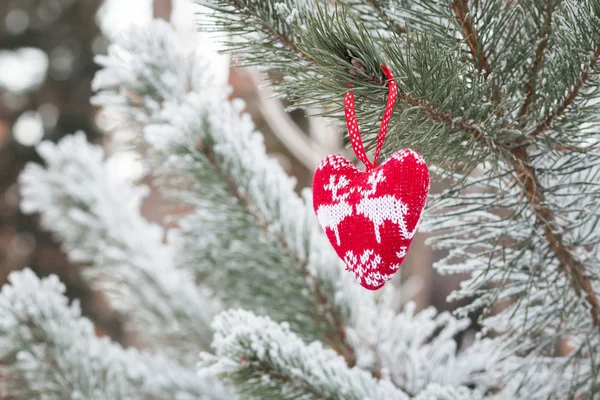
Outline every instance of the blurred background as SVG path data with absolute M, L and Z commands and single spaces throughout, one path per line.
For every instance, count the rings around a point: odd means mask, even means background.
M 128 131 L 120 131 L 113 135 L 116 116 L 102 115 L 90 104 L 91 81 L 97 69 L 93 59 L 96 54 L 104 54 L 111 39 L 130 26 L 143 24 L 154 18 L 161 18 L 172 23 L 186 47 L 213 53 L 216 60 L 215 75 L 233 87 L 233 96 L 244 99 L 257 127 L 264 135 L 268 150 L 298 182 L 298 189 L 310 186 L 313 170 L 326 154 L 344 151 L 342 130 L 321 119 L 306 116 L 306 109 L 286 113 L 286 104 L 272 98 L 272 93 L 260 83 L 264 78 L 257 70 L 230 68 L 229 56 L 217 55 L 219 43 L 206 34 L 196 32 L 194 21 L 194 7 L 185 0 L 0 0 L 0 284 L 4 283 L 9 272 L 29 265 L 41 277 L 55 272 L 67 286 L 69 297 L 80 299 L 84 313 L 96 323 L 98 334 L 106 334 L 123 343 L 130 343 L 136 339 L 124 335 L 120 317 L 108 307 L 101 294 L 93 291 L 81 279 L 79 266 L 70 264 L 53 238 L 40 229 L 35 217 L 25 216 L 19 210 L 18 174 L 27 162 L 39 162 L 34 146 L 43 140 L 56 141 L 66 135 L 82 129 L 90 141 L 103 145 L 112 155 L 111 165 L 122 179 L 141 182 L 152 188 L 151 178 L 140 176 L 140 162 L 127 149 Z M 441 310 L 455 308 L 459 304 L 448 304 L 444 299 L 463 277 L 459 276 L 442 277 L 433 270 L 432 263 L 444 255 L 433 253 L 425 244 L 421 234 L 413 242 L 409 254 L 395 283 L 402 291 L 398 304 L 411 298 L 420 309 L 432 304 Z M 167 203 L 153 190 L 143 203 L 143 214 L 151 221 L 164 224 Z

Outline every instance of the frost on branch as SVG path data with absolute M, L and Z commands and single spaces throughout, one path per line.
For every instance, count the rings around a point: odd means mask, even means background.
M 260 400 L 273 394 L 282 399 L 320 399 L 361 400 L 366 399 L 379 400 L 408 399 L 412 397 L 387 379 L 376 380 L 370 373 L 356 367 L 349 369 L 343 358 L 333 351 L 325 348 L 318 342 L 307 344 L 291 331 L 287 323 L 278 324 L 267 317 L 261 317 L 243 310 L 229 310 L 218 315 L 213 322 L 215 333 L 213 344 L 215 355 L 206 355 L 200 366 L 200 377 L 204 374 L 218 374 L 235 383 L 241 393 L 249 394 Z M 433 379 L 425 384 L 413 398 L 420 400 L 474 400 L 483 398 L 483 391 L 473 391 L 464 386 L 458 386 L 439 384 Z M 402 358 L 398 358 L 398 362 L 402 363 Z M 412 367 L 405 364 L 404 368 Z M 414 369 L 419 367 L 413 364 Z
M 152 345 L 162 348 L 161 342 L 170 344 L 169 350 L 193 356 L 210 342 L 211 333 L 209 326 L 212 315 L 209 299 L 201 294 L 192 277 L 174 267 L 172 249 L 162 243 L 163 229 L 144 220 L 139 211 L 142 191 L 114 179 L 107 167 L 102 149 L 88 143 L 82 132 L 62 139 L 58 144 L 43 142 L 36 148 L 47 166 L 28 164 L 21 176 L 20 181 L 23 199 L 20 207 L 26 213 L 40 213 L 42 225 L 60 239 L 63 248 L 73 262 L 86 264 L 85 275 L 95 287 L 106 293 L 116 309 L 132 318 L 132 326 Z
M 506 383 L 502 378 L 502 373 L 512 361 L 499 340 L 482 338 L 478 336 L 470 340 L 468 330 L 472 322 L 467 318 L 457 318 L 446 312 L 438 314 L 435 309 L 431 307 L 416 313 L 415 304 L 408 302 L 399 313 L 392 307 L 394 289 L 383 287 L 377 302 L 370 303 L 366 298 L 361 303 L 364 308 L 359 315 L 361 319 L 354 322 L 354 328 L 348 334 L 357 356 L 357 364 L 372 371 L 379 371 L 380 375 L 402 389 L 411 396 L 416 396 L 429 391 L 431 385 L 458 389 L 466 387 L 474 389 L 472 396 L 478 396 L 491 391 L 497 391 L 505 387 Z M 464 344 L 459 346 L 456 339 L 462 335 Z
M 162 165 L 170 184 L 176 184 L 178 194 L 194 206 L 195 211 L 182 219 L 180 236 L 182 263 L 205 269 L 198 272 L 215 287 L 219 287 L 231 306 L 241 305 L 266 314 L 279 321 L 289 321 L 293 331 L 310 341 L 316 338 L 335 348 L 339 343 L 329 342 L 320 333 L 311 334 L 320 327 L 307 317 L 314 313 L 300 291 L 294 292 L 290 284 L 297 275 L 293 267 L 299 265 L 293 258 L 287 266 L 264 258 L 272 235 L 288 244 L 284 249 L 292 249 L 303 244 L 302 237 L 309 246 L 308 258 L 310 271 L 334 288 L 336 304 L 349 310 L 343 328 L 356 364 L 365 369 L 389 375 L 393 382 L 416 393 L 423 391 L 430 382 L 445 385 L 474 385 L 482 389 L 500 387 L 500 382 L 494 374 L 494 362 L 500 363 L 499 356 L 490 342 L 476 342 L 476 351 L 459 350 L 454 336 L 464 331 L 471 322 L 467 319 L 458 320 L 447 314 L 438 315 L 431 309 L 416 315 L 409 305 L 402 314 L 397 314 L 387 302 L 377 304 L 372 294 L 363 292 L 354 282 L 346 280 L 338 260 L 317 226 L 312 210 L 297 200 L 290 181 L 277 164 L 267 158 L 260 138 L 253 130 L 253 126 L 229 103 L 219 104 L 212 95 L 209 101 L 191 94 L 188 102 L 164 110 L 164 124 L 148 127 L 145 131 L 147 140 L 169 150 Z M 239 204 L 221 181 L 213 183 L 218 173 L 227 182 L 233 182 L 250 206 L 250 214 L 239 208 Z M 247 222 L 257 216 L 265 216 L 260 221 L 269 229 L 266 236 Z M 306 307 L 307 313 L 293 314 L 298 304 Z M 231 281 L 229 277 L 250 274 L 248 278 Z M 227 247 L 234 237 L 235 247 Z M 179 186 L 176 180 L 186 177 Z M 223 266 L 216 271 L 214 264 Z M 203 152 L 204 142 L 208 148 Z M 200 110 L 209 110 L 206 115 Z
M 95 61 L 103 68 L 96 73 L 91 87 L 97 93 L 92 100 L 94 104 L 106 106 L 110 105 L 139 123 L 146 123 L 155 111 L 160 110 L 162 101 L 180 101 L 186 92 L 206 83 L 207 75 L 205 71 L 206 62 L 201 62 L 199 57 L 186 56 L 181 50 L 174 31 L 169 24 L 161 20 L 155 20 L 150 27 L 134 27 L 118 38 L 117 42 L 109 46 L 107 55 L 97 55 Z
M 314 342 L 308 345 L 292 332 L 286 323 L 279 324 L 266 317 L 258 317 L 252 313 L 241 310 L 229 310 L 217 316 L 212 324 L 215 334 L 213 345 L 215 356 L 208 356 L 200 372 L 218 373 L 236 383 L 240 392 L 257 396 L 266 396 L 279 394 L 281 399 L 325 399 L 356 400 L 369 398 L 375 400 L 401 400 L 408 399 L 407 395 L 385 380 L 378 381 L 367 372 L 356 367 L 350 369 L 343 358 L 332 350 L 324 348 L 320 342 Z
M 92 323 L 82 317 L 78 303 L 68 304 L 64 285 L 54 276 L 41 280 L 29 269 L 19 272 L 13 272 L 9 277 L 9 284 L 4 285 L 0 293 L 0 348 L 0 394 L 7 398 L 19 400 L 48 399 L 72 399 L 79 400 L 104 399 L 161 400 L 166 398 L 185 400 L 232 400 L 232 395 L 224 390 L 214 377 L 199 378 L 193 372 L 163 358 L 132 350 L 126 350 L 104 338 L 96 337 Z

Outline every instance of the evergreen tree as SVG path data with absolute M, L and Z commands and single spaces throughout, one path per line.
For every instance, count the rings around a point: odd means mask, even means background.
M 241 102 L 228 100 L 228 91 L 215 85 L 205 68 L 208 59 L 180 52 L 170 29 L 164 22 L 132 31 L 98 60 L 103 69 L 96 75 L 94 104 L 122 111 L 144 147 L 149 170 L 158 176 L 165 192 L 191 209 L 164 245 L 162 231 L 139 216 L 139 201 L 144 191 L 114 180 L 101 149 L 88 144 L 81 133 L 37 148 L 46 166 L 29 165 L 22 176 L 23 212 L 40 214 L 42 225 L 58 237 L 71 260 L 84 264 L 91 284 L 105 291 L 115 308 L 130 316 L 130 326 L 144 338 L 145 350 L 134 352 L 94 336 L 90 324 L 62 297 L 63 287 L 53 278 L 40 280 L 27 270 L 13 274 L 0 295 L 0 355 L 4 394 L 11 398 L 126 398 L 427 399 L 594 398 L 600 390 L 596 383 L 600 326 L 597 279 L 600 252 L 597 121 L 599 115 L 597 62 L 600 55 L 600 3 L 596 1 L 465 1 L 341 0 L 334 7 L 305 0 L 207 0 L 208 17 L 228 36 L 227 43 L 242 64 L 263 66 L 280 78 L 273 86 L 297 107 L 332 103 L 331 118 L 341 118 L 343 94 L 352 83 L 365 140 L 373 147 L 387 90 L 381 64 L 391 67 L 400 90 L 383 156 L 409 146 L 422 154 L 436 176 L 451 181 L 451 189 L 430 196 L 422 227 L 432 232 L 431 244 L 449 252 L 437 266 L 441 272 L 470 272 L 471 276 L 452 297 L 472 300 L 454 316 L 429 309 L 416 314 L 410 303 L 398 314 L 390 307 L 391 287 L 368 293 L 346 273 L 316 222 L 307 191 L 297 196 L 293 182 L 268 155 Z M 470 325 L 469 315 L 480 311 L 482 328 L 470 346 L 459 346 L 455 338 Z

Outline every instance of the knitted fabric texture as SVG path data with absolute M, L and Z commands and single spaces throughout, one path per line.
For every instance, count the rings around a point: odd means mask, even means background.
M 345 263 L 347 270 L 353 273 L 357 281 L 364 287 L 371 290 L 379 289 L 397 272 L 408 251 L 425 205 L 429 188 L 429 179 L 428 168 L 419 154 L 407 148 L 398 152 L 378 167 L 363 173 L 344 157 L 332 154 L 323 160 L 315 173 L 313 183 L 313 206 L 320 224 L 338 255 Z
M 346 263 L 346 270 L 352 272 L 359 283 L 367 289 L 377 290 L 392 278 L 404 259 L 416 230 L 427 199 L 430 181 L 427 166 L 419 154 L 409 149 L 400 150 L 377 168 L 377 161 L 383 145 L 397 95 L 397 87 L 391 71 L 386 66 L 381 66 L 388 79 L 389 92 L 375 151 L 373 163 L 368 159 L 360 134 L 355 110 L 354 95 L 351 90 L 345 94 L 344 108 L 350 141 L 356 155 L 366 165 L 366 172 L 362 172 L 343 156 L 331 155 L 321 162 L 313 177 L 313 206 L 319 222 L 338 255 Z

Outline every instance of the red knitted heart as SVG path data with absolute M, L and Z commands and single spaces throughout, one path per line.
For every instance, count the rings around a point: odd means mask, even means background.
M 331 155 L 322 161 L 313 178 L 313 206 L 319 222 L 338 255 L 345 262 L 347 270 L 351 271 L 362 286 L 373 291 L 383 286 L 399 268 L 409 248 L 425 205 L 429 188 L 428 168 L 419 154 L 409 149 L 401 150 L 377 167 L 377 160 L 383 145 L 397 95 L 397 87 L 389 68 L 381 66 L 388 78 L 389 91 L 387 104 L 377 142 L 373 164 L 369 161 L 360 136 L 354 103 L 354 94 L 350 91 L 345 94 L 345 114 L 352 146 L 357 156 L 366 165 L 366 172 L 359 171 L 348 159 L 338 155 Z
M 363 173 L 344 157 L 332 154 L 323 160 L 315 173 L 313 183 L 313 205 L 319 222 L 338 255 L 345 262 L 347 270 L 353 272 L 358 282 L 367 289 L 375 290 L 383 286 L 399 268 L 408 250 L 425 205 L 429 188 L 429 176 L 427 166 L 419 154 L 411 150 L 401 150 L 378 167 Z

